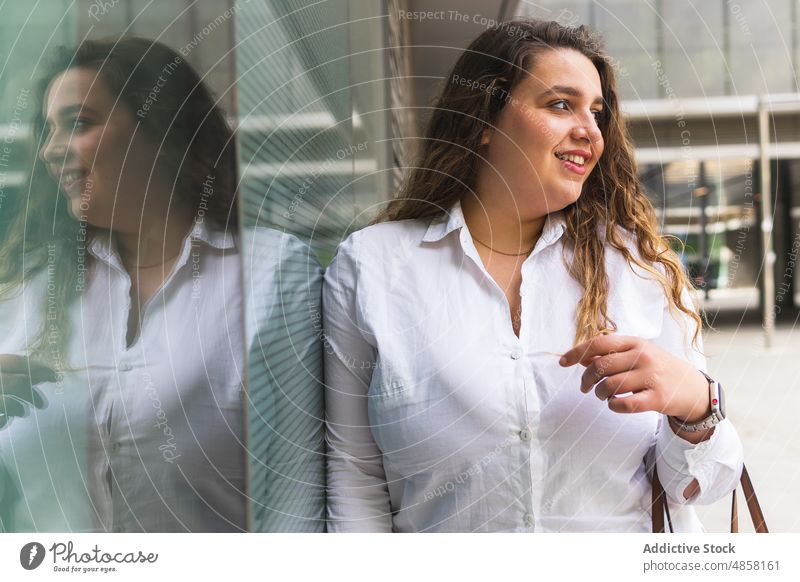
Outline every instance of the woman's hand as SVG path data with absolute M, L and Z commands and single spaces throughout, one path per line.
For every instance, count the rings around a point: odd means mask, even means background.
M 575 346 L 564 354 L 559 363 L 566 367 L 579 363 L 586 367 L 581 380 L 581 392 L 588 393 L 594 385 L 595 396 L 607 402 L 609 409 L 619 413 L 654 411 L 679 418 L 687 424 L 700 421 L 710 414 L 708 381 L 702 373 L 686 361 L 677 357 L 648 341 L 636 337 L 611 334 L 598 336 Z
M 58 378 L 56 372 L 43 364 L 31 360 L 23 356 L 4 354 L 0 356 L 0 428 L 4 427 L 12 416 L 24 416 L 27 403 L 41 409 L 44 405 L 44 400 L 41 394 L 36 390 L 35 385 L 45 382 L 54 382 Z

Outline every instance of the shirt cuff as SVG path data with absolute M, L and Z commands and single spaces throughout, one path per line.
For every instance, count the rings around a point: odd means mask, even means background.
M 709 439 L 696 444 L 687 441 L 676 434 L 669 425 L 668 417 L 660 415 L 659 425 L 656 447 L 656 454 L 659 477 L 670 500 L 680 504 L 708 504 L 717 501 L 735 489 L 738 484 L 743 464 L 743 455 L 742 446 L 737 433 L 731 422 L 726 418 L 714 427 L 714 431 Z M 686 488 L 696 478 L 698 482 L 700 490 L 687 500 L 682 494 Z

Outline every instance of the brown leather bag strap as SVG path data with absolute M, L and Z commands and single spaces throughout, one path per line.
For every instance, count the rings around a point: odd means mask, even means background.
M 653 465 L 652 490 L 651 508 L 652 516 L 652 529 L 653 533 L 664 533 L 664 515 L 666 514 L 668 524 L 671 533 L 674 532 L 674 529 L 666 500 L 666 495 L 657 473 L 656 465 Z
M 652 533 L 664 533 L 664 517 L 665 511 L 669 522 L 670 531 L 674 532 L 663 487 L 659 480 L 655 466 L 653 466 L 651 510 L 652 508 Z M 768 533 L 768 528 L 751 480 L 745 466 L 743 466 L 741 477 L 741 484 L 748 508 L 756 533 Z M 731 516 L 731 533 L 738 533 L 739 528 L 738 517 L 738 510 L 736 489 L 732 493 Z
M 737 493 L 735 489 L 732 493 L 732 501 L 731 514 L 730 529 L 731 533 L 739 533 L 738 524 L 738 516 Z
M 768 530 L 765 518 L 755 493 L 754 487 L 745 466 L 743 468 L 741 478 L 741 482 L 744 495 L 756 533 L 768 533 Z
M 664 533 L 664 516 L 663 503 L 664 491 L 657 474 L 655 466 L 653 468 L 651 505 L 652 523 L 652 533 Z

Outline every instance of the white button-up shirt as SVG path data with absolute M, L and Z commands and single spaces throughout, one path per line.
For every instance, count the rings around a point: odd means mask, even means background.
M 742 467 L 742 447 L 734 427 L 727 419 L 718 425 L 710 439 L 695 446 L 675 435 L 660 413 L 618 414 L 609 410 L 606 403 L 579 390 L 582 367 L 561 368 L 557 357 L 574 343 L 576 306 L 583 291 L 564 266 L 569 259 L 561 213 L 549 216 L 540 239 L 522 267 L 522 324 L 519 338 L 513 332 L 506 296 L 486 271 L 473 244 L 458 203 L 442 219 L 383 222 L 354 233 L 343 242 L 325 276 L 323 296 L 325 336 L 327 435 L 329 450 L 328 528 L 333 531 L 601 531 L 644 532 L 651 531 L 649 461 L 657 459 L 657 470 L 671 503 L 673 521 L 677 531 L 703 531 L 691 503 L 711 503 L 735 487 Z M 610 283 L 609 312 L 621 334 L 643 337 L 705 369 L 704 357 L 690 346 L 693 322 L 669 311 L 661 286 L 639 268 L 631 268 L 619 252 L 609 248 L 605 255 Z M 686 502 L 682 491 L 695 478 L 702 492 Z
M 310 265 L 307 248 L 292 237 L 267 229 L 251 229 L 243 240 L 198 222 L 185 241 L 171 274 L 142 308 L 140 332 L 131 346 L 126 345 L 131 282 L 108 234 L 94 236 L 87 250 L 94 258 L 86 277 L 84 294 L 69 309 L 71 335 L 61 361 L 73 367 L 60 381 L 36 385 L 47 405 L 43 409 L 32 408 L 0 431 L 0 531 L 235 531 L 247 529 L 246 458 L 244 419 L 246 349 L 250 349 L 249 367 L 256 374 L 251 401 L 251 425 L 255 429 L 250 451 L 254 522 L 258 529 L 322 531 L 324 499 L 321 453 L 322 442 L 321 350 L 308 314 L 310 302 L 317 301 L 322 271 Z M 48 282 L 46 270 L 30 281 L 16 298 L 0 302 L 0 320 L 3 326 L 0 353 L 23 354 L 47 321 L 44 300 Z M 256 294 L 244 310 L 242 245 L 246 256 L 247 291 Z M 295 301 L 301 318 L 289 313 Z M 291 344 L 290 331 L 300 329 Z

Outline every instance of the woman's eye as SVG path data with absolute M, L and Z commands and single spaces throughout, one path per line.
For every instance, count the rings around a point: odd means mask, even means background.
M 73 131 L 80 131 L 84 129 L 88 126 L 88 121 L 81 118 L 77 118 L 72 121 L 70 125 Z
M 552 103 L 551 107 L 561 110 L 567 111 L 571 109 L 568 101 L 564 100 L 559 100 Z M 596 110 L 591 112 L 595 120 L 596 124 L 600 125 L 604 117 L 604 110 Z

